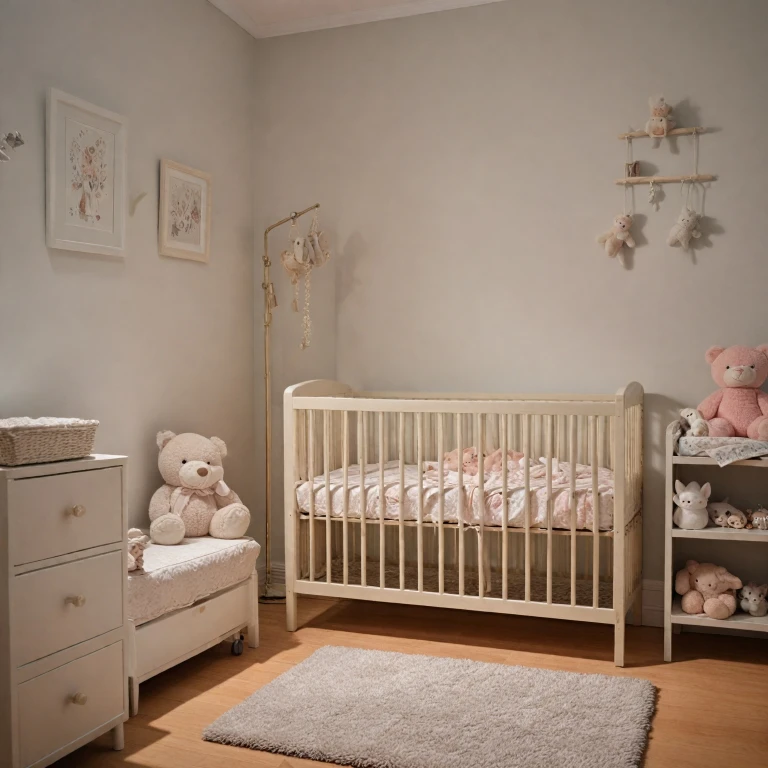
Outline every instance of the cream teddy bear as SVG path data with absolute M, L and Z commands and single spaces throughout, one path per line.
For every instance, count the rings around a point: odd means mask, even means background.
M 689 207 L 684 206 L 679 216 L 677 221 L 670 231 L 667 241 L 668 246 L 674 246 L 678 241 L 684 251 L 688 251 L 691 238 L 697 238 L 701 237 L 701 232 L 698 227 L 700 220 L 699 214 Z
M 672 107 L 667 104 L 663 96 L 649 97 L 649 106 L 652 114 L 646 124 L 645 130 L 648 135 L 654 138 L 666 137 L 669 131 L 675 127 L 675 120 L 670 115 Z
M 635 242 L 630 232 L 630 228 L 633 222 L 632 217 L 626 214 L 616 216 L 612 228 L 607 232 L 601 235 L 597 238 L 597 242 L 604 245 L 605 252 L 611 257 L 615 257 L 621 250 L 624 245 L 630 248 L 635 248 Z
M 680 529 L 697 530 L 707 527 L 709 520 L 707 509 L 707 502 L 711 492 L 711 485 L 707 482 L 701 488 L 695 480 L 687 485 L 676 479 L 675 484 L 676 493 L 673 498 L 676 508 L 673 514 L 673 521 Z
M 207 438 L 193 433 L 175 434 L 169 431 L 160 431 L 157 436 L 159 451 L 158 465 L 165 484 L 155 492 L 150 502 L 149 512 L 151 540 L 155 543 L 168 545 L 179 544 L 184 537 L 199 537 L 209 535 L 223 539 L 241 538 L 247 531 L 250 521 L 250 514 L 237 495 L 224 483 L 222 461 L 228 452 L 225 443 L 218 437 Z
M 741 589 L 742 583 L 738 577 L 732 575 L 723 567 L 707 563 L 700 563 L 689 559 L 685 568 L 677 572 L 675 580 L 675 591 L 682 596 L 681 606 L 684 612 L 694 615 L 704 613 L 711 619 L 725 620 L 736 611 L 736 598 L 733 590 Z

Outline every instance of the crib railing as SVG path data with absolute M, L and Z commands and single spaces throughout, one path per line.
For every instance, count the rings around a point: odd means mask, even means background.
M 355 393 L 339 383 L 316 381 L 290 388 L 285 397 L 285 472 L 286 564 L 290 627 L 293 593 L 323 594 L 502 611 L 613 622 L 637 598 L 641 581 L 642 387 L 632 383 L 614 396 L 464 396 Z M 519 528 L 508 525 L 508 465 L 501 461 L 501 525 L 488 527 L 485 520 L 485 481 L 482 456 L 497 450 L 523 453 L 524 525 Z M 478 450 L 479 471 L 470 478 L 464 478 L 463 461 L 457 461 L 458 488 L 462 490 L 465 479 L 474 484 L 465 509 L 464 493 L 459 491 L 457 522 L 445 520 L 444 454 L 455 449 L 459 458 L 471 446 Z M 356 463 L 377 477 L 378 513 L 375 519 L 365 517 L 369 488 L 361 481 L 360 517 L 349 516 L 349 468 Z M 553 528 L 553 467 L 557 461 L 570 466 L 570 529 Z M 590 467 L 592 511 L 591 530 L 577 528 L 576 464 Z M 546 471 L 546 526 L 537 527 L 531 517 L 531 464 L 540 460 Z M 614 469 L 613 529 L 600 531 L 598 468 Z M 300 513 L 296 505 L 296 484 L 320 477 L 324 486 L 325 515 L 317 515 L 314 489 L 309 493 L 308 513 Z M 425 519 L 424 464 L 434 465 L 437 478 L 437 520 Z M 405 520 L 406 465 L 418 466 L 417 520 Z M 395 471 L 398 482 L 397 514 L 388 518 L 385 473 Z M 341 470 L 341 516 L 332 517 L 331 472 Z M 566 602 L 554 600 L 553 583 L 567 572 Z M 591 577 L 591 600 L 577 600 L 577 581 Z M 545 578 L 544 596 L 533 600 L 532 583 L 540 568 Z M 602 606 L 600 584 L 612 578 L 611 607 Z M 522 576 L 521 598 L 510 597 L 510 575 Z M 436 570 L 436 585 L 425 586 L 426 569 Z M 470 595 L 466 585 L 469 572 L 477 584 Z M 445 578 L 449 572 L 458 579 L 450 590 Z M 415 570 L 415 581 L 409 584 L 410 570 Z M 492 596 L 494 583 L 499 586 L 498 596 Z M 359 566 L 359 579 L 350 577 Z

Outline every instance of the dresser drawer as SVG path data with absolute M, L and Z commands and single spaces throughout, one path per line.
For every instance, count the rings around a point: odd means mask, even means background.
M 121 467 L 103 469 L 17 480 L 9 482 L 9 514 L 10 550 L 15 566 L 122 540 L 121 489 Z
M 17 691 L 20 763 L 25 766 L 31 764 L 124 713 L 124 694 L 123 643 L 119 642 L 62 666 L 19 685 Z
M 14 577 L 12 630 L 14 639 L 16 665 L 20 666 L 111 630 L 122 625 L 123 593 L 124 574 L 122 552 L 112 552 Z

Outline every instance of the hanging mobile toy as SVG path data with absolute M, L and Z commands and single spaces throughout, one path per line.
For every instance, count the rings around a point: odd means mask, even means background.
M 281 253 L 281 263 L 288 274 L 294 289 L 292 308 L 294 312 L 298 312 L 299 290 L 299 281 L 304 277 L 304 307 L 302 323 L 303 328 L 302 341 L 299 347 L 303 350 L 309 347 L 311 340 L 311 321 L 310 310 L 311 288 L 311 273 L 313 268 L 323 266 L 330 257 L 325 234 L 319 230 L 319 216 L 316 210 L 309 231 L 306 237 L 299 235 L 295 220 L 292 221 L 289 235 L 291 247 Z
M 648 194 L 648 201 L 651 206 L 657 211 L 659 210 L 659 204 L 657 191 L 655 183 L 652 178 L 650 182 Z

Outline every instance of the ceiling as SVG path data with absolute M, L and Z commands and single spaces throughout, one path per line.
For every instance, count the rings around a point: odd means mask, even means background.
M 221 10 L 255 38 L 264 38 L 350 25 L 496 2 L 500 0 L 209 0 L 212 4 Z

